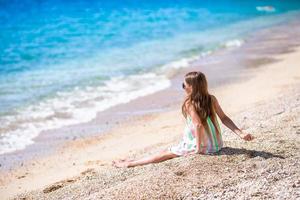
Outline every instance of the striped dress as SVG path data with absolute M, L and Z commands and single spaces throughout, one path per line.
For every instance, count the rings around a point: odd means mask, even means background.
M 220 127 L 217 119 L 216 118 L 216 123 L 217 127 L 215 127 L 210 117 L 207 118 L 207 123 L 209 130 L 205 130 L 205 134 L 201 136 L 200 141 L 201 153 L 204 154 L 212 153 L 217 152 L 223 147 L 223 143 L 222 138 Z M 180 156 L 184 155 L 184 154 L 193 150 L 196 150 L 196 136 L 195 138 L 196 130 L 194 124 L 193 124 L 190 116 L 187 116 L 185 129 L 184 130 L 183 138 L 182 139 L 178 145 L 170 147 L 169 150 L 173 153 Z

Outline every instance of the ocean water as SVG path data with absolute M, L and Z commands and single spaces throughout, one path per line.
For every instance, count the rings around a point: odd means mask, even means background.
M 187 67 L 193 60 L 209 55 L 218 49 L 237 48 L 243 44 L 247 35 L 256 31 L 289 21 L 299 14 L 300 1 L 257 0 L 247 1 L 224 0 L 214 1 L 205 0 L 159 1 L 154 0 L 134 1 L 126 1 L 104 0 L 100 1 L 66 0 L 46 0 L 42 1 L 32 0 L 0 0 L 0 155 L 22 149 L 33 143 L 33 139 L 45 130 L 82 122 L 87 122 L 95 117 L 96 113 L 118 104 L 125 103 L 142 96 L 147 95 L 166 88 L 170 86 L 169 74 L 178 68 Z

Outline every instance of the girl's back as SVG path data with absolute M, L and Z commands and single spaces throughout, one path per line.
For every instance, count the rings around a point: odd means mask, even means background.
M 223 142 L 222 138 L 221 131 L 217 118 L 215 116 L 215 120 L 208 116 L 206 120 L 207 126 L 205 129 L 205 134 L 201 134 L 199 140 L 200 138 L 200 152 L 204 154 L 210 153 L 217 152 L 223 147 Z M 196 140 L 196 128 L 192 122 L 192 120 L 190 116 L 188 116 L 187 121 L 187 126 L 192 137 L 189 137 L 193 140 Z M 190 141 L 194 143 L 196 149 L 196 142 L 194 141 Z
M 203 135 L 202 133 L 199 139 L 200 141 L 200 153 L 205 154 L 216 152 L 218 152 L 223 146 L 223 142 L 220 127 L 218 121 L 216 117 L 207 117 L 206 124 L 207 122 L 207 127 Z M 194 151 L 197 149 L 196 136 L 196 127 L 193 123 L 192 121 L 192 117 L 189 115 L 187 115 L 186 120 L 186 125 L 184 131 L 183 137 L 180 143 L 176 146 L 171 147 L 169 150 L 175 154 L 178 155 L 183 155 L 187 153 L 188 152 Z M 214 118 L 215 120 L 211 119 Z

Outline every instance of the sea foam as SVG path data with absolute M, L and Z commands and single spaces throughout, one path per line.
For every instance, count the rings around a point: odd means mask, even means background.
M 116 105 L 126 103 L 139 97 L 151 94 L 166 88 L 170 86 L 170 81 L 165 76 L 152 73 L 147 73 L 143 74 L 132 75 L 127 77 L 121 76 L 113 78 L 102 85 L 97 87 L 87 87 L 83 89 L 76 88 L 72 91 L 68 92 L 60 92 L 53 98 L 48 99 L 35 105 L 32 105 L 24 109 L 18 111 L 18 114 L 14 116 L 8 116 L 1 118 L 0 133 L 0 154 L 11 152 L 17 150 L 23 149 L 27 146 L 34 143 L 34 138 L 38 136 L 41 131 L 58 128 L 64 126 L 80 123 L 87 122 L 95 118 L 97 113 Z

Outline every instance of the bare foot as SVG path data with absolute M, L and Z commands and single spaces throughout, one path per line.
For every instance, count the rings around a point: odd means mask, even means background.
M 123 159 L 119 159 L 112 161 L 112 163 L 119 162 L 132 161 L 135 159 L 123 158 Z
M 119 167 L 119 168 L 122 167 L 130 167 L 129 164 L 131 162 L 135 160 L 133 159 L 126 158 L 124 159 L 120 159 L 112 161 L 112 166 Z
M 118 168 L 125 168 L 130 167 L 130 161 L 126 161 L 114 162 L 113 160 L 113 166 L 117 167 Z

